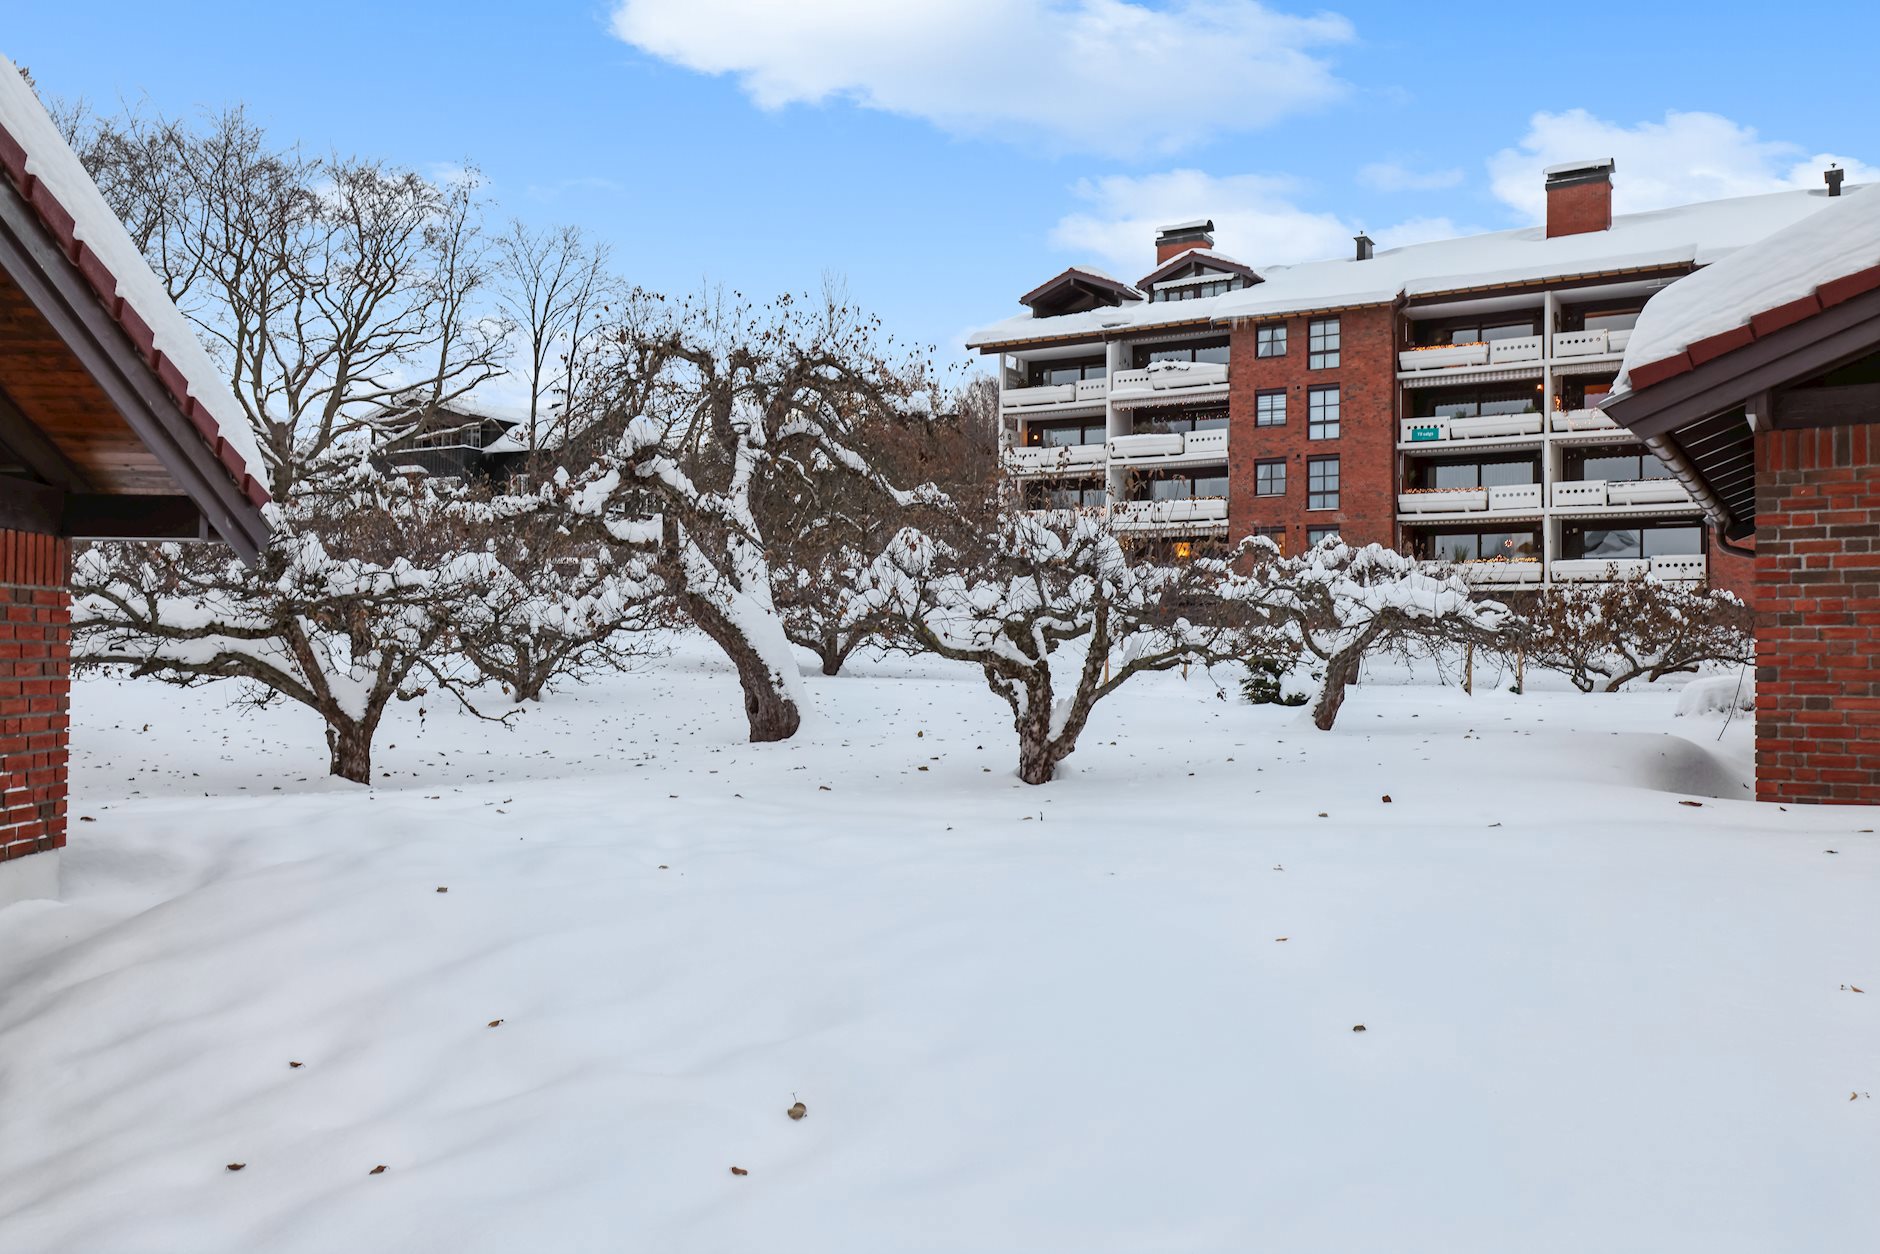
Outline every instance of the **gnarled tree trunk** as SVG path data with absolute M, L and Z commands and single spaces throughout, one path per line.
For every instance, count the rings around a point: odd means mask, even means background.
M 330 753 L 330 774 L 361 784 L 369 784 L 371 780 L 371 746 L 374 729 L 373 722 L 354 720 L 336 712 L 326 712 L 327 726 L 326 735 Z
M 710 599 L 686 592 L 680 595 L 681 604 L 693 621 L 725 652 L 738 673 L 752 743 L 763 743 L 787 740 L 800 728 L 801 712 L 785 681 L 741 630 Z

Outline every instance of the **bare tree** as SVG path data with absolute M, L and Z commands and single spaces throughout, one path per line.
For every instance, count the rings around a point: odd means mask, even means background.
M 1430 646 L 1492 639 L 1506 618 L 1506 608 L 1496 601 L 1475 601 L 1467 584 L 1449 568 L 1425 565 L 1376 544 L 1354 548 L 1333 537 L 1291 559 L 1281 555 L 1271 541 L 1261 537 L 1244 543 L 1238 559 L 1248 570 L 1237 582 L 1235 595 L 1249 597 L 1264 608 L 1284 616 L 1303 648 L 1322 665 L 1323 678 L 1312 708 L 1313 722 L 1321 730 L 1330 730 L 1367 654 L 1416 641 Z
M 514 219 L 496 242 L 499 276 L 495 295 L 517 332 L 517 370 L 528 390 L 524 440 L 530 453 L 560 446 L 574 417 L 590 412 L 591 392 L 599 362 L 595 341 L 607 324 L 612 301 L 622 298 L 609 271 L 610 249 L 604 242 L 590 241 L 578 227 L 567 226 L 537 231 Z
M 464 696 L 464 677 L 448 663 L 452 633 L 489 601 L 513 595 L 509 573 L 482 548 L 494 516 L 454 508 L 421 483 L 381 476 L 365 463 L 301 475 L 288 499 L 274 507 L 275 535 L 252 572 L 215 545 L 95 545 L 75 564 L 73 613 L 75 661 L 90 665 L 126 664 L 134 673 L 183 686 L 227 678 L 247 682 L 260 703 L 284 698 L 312 709 L 325 723 L 331 773 L 357 783 L 370 782 L 372 739 L 392 699 L 411 700 L 436 686 Z
M 1006 511 L 994 520 L 956 519 L 945 541 L 913 529 L 905 530 L 871 569 L 871 591 L 855 611 L 887 615 L 914 647 L 980 667 L 988 685 L 1010 708 L 1019 742 L 1018 778 L 1029 784 L 1048 783 L 1071 752 L 1097 703 L 1137 675 L 1189 665 L 1243 660 L 1253 646 L 1285 652 L 1288 638 L 1266 625 L 1254 595 L 1224 600 L 1225 564 L 1205 560 L 1170 566 L 1128 553 L 1097 516 L 1082 514 L 1051 522 L 1024 512 Z
M 608 388 L 615 419 L 588 441 L 597 451 L 596 466 L 572 482 L 563 498 L 576 516 L 593 519 L 614 542 L 651 545 L 682 611 L 727 654 L 739 676 L 752 741 L 790 738 L 800 725 L 802 696 L 796 660 L 776 606 L 766 519 L 769 496 L 788 480 L 827 510 L 836 505 L 817 484 L 825 472 L 842 484 L 864 484 L 903 503 L 914 498 L 894 487 L 855 444 L 855 431 L 872 418 L 931 408 L 924 360 L 896 355 L 875 321 L 830 298 L 807 307 L 788 297 L 759 310 L 735 299 L 695 301 L 617 332 L 618 353 Z
M 1729 592 L 1668 584 L 1648 577 L 1595 583 L 1552 585 L 1531 595 L 1512 639 L 1524 649 L 1529 664 L 1565 675 L 1581 692 L 1616 691 L 1638 677 L 1653 682 L 1669 674 L 1694 672 L 1706 664 L 1745 663 L 1753 658 L 1753 612 Z
M 273 144 L 238 108 L 212 118 L 199 130 L 166 119 L 101 120 L 81 142 L 81 156 L 142 244 L 152 265 L 224 366 L 233 392 L 256 431 L 271 494 L 285 500 L 301 467 L 318 465 L 350 432 L 464 395 L 496 373 L 508 330 L 502 319 L 475 312 L 488 280 L 473 174 L 441 185 L 383 162 L 335 156 L 319 158 Z

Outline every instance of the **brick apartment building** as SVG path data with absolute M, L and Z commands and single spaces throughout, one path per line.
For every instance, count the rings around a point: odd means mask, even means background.
M 1686 482 L 1599 406 L 1613 387 L 1639 312 L 1656 293 L 1719 258 L 1805 219 L 1833 202 L 1829 190 L 1785 192 L 1614 217 L 1611 161 L 1583 161 L 1547 170 L 1544 226 L 1379 251 L 1362 235 L 1347 259 L 1291 265 L 1251 265 L 1216 251 L 1210 221 L 1168 226 L 1155 240 L 1156 268 L 1134 283 L 1075 266 L 1021 297 L 1025 311 L 972 334 L 968 347 L 997 357 L 1010 469 L 1039 508 L 1105 508 L 1117 530 L 1182 547 L 1263 532 L 1292 552 L 1330 533 L 1459 563 L 1480 586 L 1515 589 L 1556 581 L 1654 575 L 1751 591 L 1751 560 L 1717 542 Z
M 221 539 L 249 558 L 266 542 L 261 507 L 269 497 L 248 469 L 261 463 L 246 421 L 190 330 L 16 69 L 0 56 L 0 903 L 56 893 L 58 852 L 65 845 L 70 651 L 69 580 L 72 542 L 85 539 Z

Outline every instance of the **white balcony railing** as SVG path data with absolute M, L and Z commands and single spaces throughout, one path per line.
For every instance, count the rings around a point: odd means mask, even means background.
M 1693 503 L 1693 498 L 1682 482 L 1674 478 L 1664 477 L 1629 481 L 1608 481 L 1606 487 L 1607 505 L 1618 506 L 1685 505 Z
M 1398 497 L 1399 513 L 1444 513 L 1485 511 L 1488 507 L 1488 491 L 1482 488 L 1457 488 L 1455 489 L 1425 490 L 1402 493 Z
M 1542 507 L 1542 486 L 1538 483 L 1510 485 L 1495 485 L 1487 488 L 1487 508 L 1490 512 L 1539 511 Z
M 1539 361 L 1543 354 L 1543 336 L 1529 336 L 1497 340 L 1490 343 L 1489 362 L 1494 365 L 1513 364 Z
M 1150 433 L 1113 437 L 1109 442 L 1110 457 L 1121 464 L 1160 463 L 1193 463 L 1226 460 L 1228 447 L 1228 430 L 1221 429 L 1184 433 Z
M 1585 558 L 1555 560 L 1550 567 L 1550 575 L 1556 582 L 1597 582 L 1641 578 L 1650 571 L 1650 560 L 1642 558 Z
M 1553 342 L 1553 357 L 1558 358 L 1604 356 L 1622 354 L 1630 339 L 1631 331 L 1599 329 L 1556 333 Z
M 1182 525 L 1225 526 L 1227 515 L 1227 501 L 1221 497 L 1124 502 L 1114 507 L 1111 514 L 1112 526 L 1119 530 L 1158 528 Z
M 1618 424 L 1607 414 L 1595 407 L 1570 410 L 1555 410 L 1551 417 L 1552 430 L 1559 433 L 1614 430 Z
M 1552 504 L 1557 508 L 1603 507 L 1607 502 L 1605 480 L 1594 481 L 1556 481 L 1552 486 Z
M 1459 368 L 1488 365 L 1491 346 L 1485 341 L 1463 344 L 1432 346 L 1399 351 L 1400 371 L 1412 371 Z
M 1051 407 L 1097 405 L 1103 403 L 1108 391 L 1108 379 L 1099 378 L 1079 381 L 1074 383 L 1029 387 L 1007 388 L 1002 395 L 1002 407 L 1007 410 L 1024 410 Z
M 1184 445 L 1183 433 L 1172 433 L 1150 433 L 1111 437 L 1109 443 L 1110 455 L 1117 460 L 1126 461 L 1145 458 L 1161 458 L 1182 453 Z
M 1707 557 L 1702 554 L 1657 555 L 1650 559 L 1650 572 L 1654 577 L 1669 582 L 1692 582 L 1704 580 L 1707 576 Z
M 1460 562 L 1455 567 L 1469 585 L 1481 586 L 1537 585 L 1542 581 L 1543 565 L 1536 559 L 1499 560 L 1488 559 Z
M 1045 474 L 1095 471 L 1102 468 L 1106 459 L 1106 446 L 1101 443 L 1049 446 L 1024 446 L 1007 450 L 1006 461 L 1011 472 L 1021 474 Z
M 1543 430 L 1544 416 L 1538 412 L 1466 416 L 1453 417 L 1447 421 L 1452 439 L 1466 439 L 1539 434 Z
M 1111 378 L 1111 398 L 1118 400 L 1153 398 L 1174 393 L 1207 389 L 1226 389 L 1229 369 L 1225 363 L 1197 362 L 1157 362 L 1143 369 L 1117 372 Z

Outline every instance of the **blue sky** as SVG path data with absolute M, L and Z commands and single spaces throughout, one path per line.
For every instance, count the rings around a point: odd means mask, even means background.
M 170 113 L 244 102 L 281 137 L 433 168 L 471 161 L 486 171 L 502 210 L 538 223 L 575 222 L 611 240 L 627 277 L 666 292 L 719 280 L 752 295 L 813 288 L 833 272 L 895 332 L 956 354 L 966 328 L 1016 311 L 1015 296 L 1071 261 L 1092 261 L 1132 279 L 1148 269 L 1155 223 L 1213 215 L 1222 249 L 1256 263 L 1340 254 L 1357 226 L 1388 244 L 1533 221 L 1543 165 L 1584 156 L 1616 156 L 1620 211 L 1817 182 L 1820 156 L 1835 155 L 1866 179 L 1880 160 L 1880 121 L 1863 52 L 1880 41 L 1880 5 L 1847 3 L 1769 5 L 1728 3 L 1341 4 L 1322 10 L 1224 0 L 542 0 L 525 6 L 488 3 L 47 3 L 9 13 L 3 51 L 33 71 L 42 91 L 104 107 L 141 96 Z

